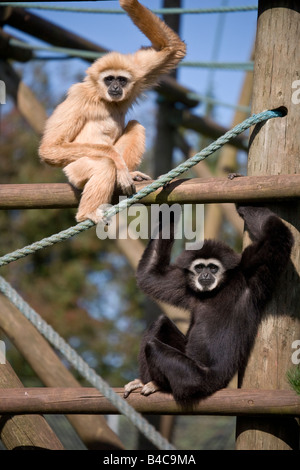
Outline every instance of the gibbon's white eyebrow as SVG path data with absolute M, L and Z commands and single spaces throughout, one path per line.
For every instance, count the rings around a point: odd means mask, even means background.
M 104 79 L 105 78 L 109 76 L 118 77 L 122 76 L 123 77 L 127 78 L 128 81 L 130 81 L 133 79 L 132 74 L 131 75 L 128 71 L 121 69 L 109 69 L 104 71 L 99 74 L 99 81 L 103 81 Z

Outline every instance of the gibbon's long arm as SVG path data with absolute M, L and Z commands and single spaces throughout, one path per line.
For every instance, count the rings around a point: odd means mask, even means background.
M 155 299 L 177 306 L 187 308 L 187 299 L 188 295 L 186 289 L 185 275 L 182 269 L 170 263 L 171 252 L 174 240 L 174 227 L 171 222 L 170 234 L 170 238 L 163 238 L 162 226 L 160 222 L 159 231 L 159 238 L 151 239 L 146 248 L 140 261 L 137 271 L 137 281 L 138 285 L 146 294 Z M 183 298 L 186 301 L 183 303 Z
M 265 301 L 269 298 L 270 294 L 273 290 L 276 282 L 286 266 L 291 253 L 293 242 L 293 238 L 291 232 L 282 221 L 267 208 L 259 207 L 246 206 L 237 208 L 239 215 L 244 219 L 246 227 L 254 241 L 243 252 L 240 267 L 247 281 L 251 293 L 255 296 L 256 300 Z
M 186 53 L 186 46 L 176 33 L 148 9 L 139 3 L 138 0 L 120 0 L 120 4 L 130 17 L 134 23 L 145 35 L 152 42 L 152 47 L 138 50 L 134 55 L 137 66 L 136 71 L 141 81 L 140 88 L 148 87 L 154 84 L 159 76 L 173 70 L 184 57 Z

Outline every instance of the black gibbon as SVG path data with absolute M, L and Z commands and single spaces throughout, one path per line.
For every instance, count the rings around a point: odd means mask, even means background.
M 142 48 L 132 54 L 124 54 L 112 52 L 97 60 L 89 67 L 84 81 L 71 87 L 65 100 L 55 110 L 47 121 L 39 152 L 41 159 L 48 164 L 61 167 L 72 185 L 83 190 L 76 219 L 79 222 L 89 218 L 96 223 L 101 220 L 103 213 L 99 206 L 110 202 L 116 185 L 128 196 L 135 192 L 135 181 L 151 178 L 136 170 L 141 161 L 145 145 L 145 128 L 135 120 L 125 123 L 126 113 L 143 91 L 155 85 L 159 77 L 175 68 L 185 55 L 186 47 L 177 34 L 154 14 L 136 0 L 119 0 L 121 4 L 137 27 L 143 32 L 152 43 L 152 47 Z
M 254 342 L 266 303 L 271 297 L 277 282 L 288 262 L 293 244 L 292 234 L 285 224 L 272 212 L 267 208 L 244 206 L 238 208 L 238 213 L 243 218 L 253 242 L 239 255 L 223 242 L 212 240 L 205 240 L 202 248 L 198 250 L 186 250 L 170 265 L 170 259 L 174 236 L 169 239 L 162 239 L 160 226 L 160 238 L 150 240 L 138 266 L 137 277 L 138 284 L 145 293 L 153 298 L 188 310 L 191 315 L 190 325 L 186 335 L 182 334 L 171 320 L 162 315 L 152 324 L 143 337 L 139 355 L 140 377 L 125 386 L 124 398 L 133 390 L 142 386 L 141 394 L 148 395 L 158 390 L 172 393 L 176 402 L 182 405 L 192 404 L 196 400 L 206 397 L 227 386 L 237 371 L 243 370 Z

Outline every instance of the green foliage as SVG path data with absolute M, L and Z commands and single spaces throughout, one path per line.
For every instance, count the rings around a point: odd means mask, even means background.
M 290 385 L 295 392 L 300 395 L 300 367 L 299 365 L 287 371 L 287 378 Z

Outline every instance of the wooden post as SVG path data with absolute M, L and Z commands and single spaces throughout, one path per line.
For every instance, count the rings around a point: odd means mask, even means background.
M 299 79 L 300 49 L 300 5 L 298 0 L 259 0 L 252 107 L 254 113 L 266 109 L 273 109 L 282 106 L 287 107 L 288 115 L 282 118 L 275 119 L 255 128 L 251 134 L 248 167 L 248 175 L 272 175 L 300 173 L 299 151 L 300 147 L 300 106 L 293 97 L 293 82 Z M 289 389 L 286 373 L 293 365 L 291 358 L 293 341 L 300 339 L 299 305 L 300 297 L 299 269 L 300 265 L 300 239 L 299 235 L 300 215 L 300 202 L 281 203 L 277 202 L 269 206 L 288 223 L 292 230 L 295 238 L 295 243 L 289 268 L 278 284 L 277 292 L 267 308 L 266 317 L 262 324 L 243 379 L 241 377 L 242 387 L 255 387 L 262 390 L 271 389 Z M 283 450 L 299 448 L 299 426 L 294 418 L 239 418 L 237 424 L 237 450 Z

